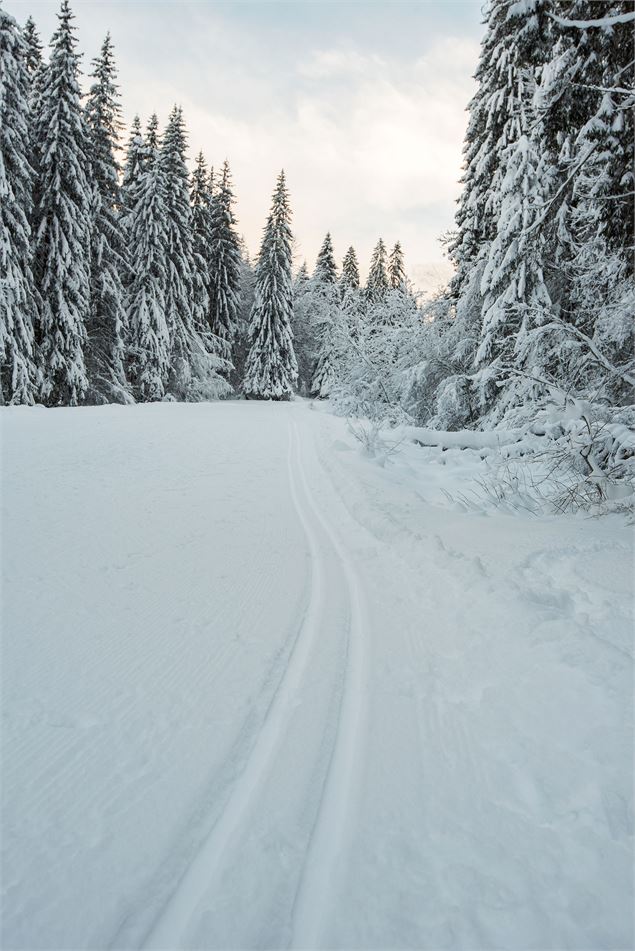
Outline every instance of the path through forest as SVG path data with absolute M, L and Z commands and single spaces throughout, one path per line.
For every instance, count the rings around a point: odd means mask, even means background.
M 344 422 L 304 404 L 233 403 L 3 411 L 3 948 L 627 948 L 632 943 L 632 750 L 631 533 L 618 520 L 554 519 L 462 512 L 438 503 L 432 486 L 446 475 L 417 464 L 416 449 L 382 465 L 364 457 Z

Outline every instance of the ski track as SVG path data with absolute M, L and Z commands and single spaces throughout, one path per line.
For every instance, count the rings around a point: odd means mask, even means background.
M 5 794 L 4 931 L 6 948 L 456 948 L 631 947 L 632 818 L 627 764 L 632 763 L 630 608 L 623 579 L 630 543 L 612 524 L 467 517 L 413 501 L 388 472 L 348 451 L 344 422 L 294 407 L 229 404 L 217 407 L 154 407 L 19 414 L 37 437 L 14 465 L 14 498 L 6 506 L 18 545 L 12 611 L 14 671 L 5 682 L 5 730 L 13 751 L 3 764 Z M 40 493 L 31 458 L 50 462 L 51 476 Z M 68 547 L 68 560 L 57 559 L 57 538 Z M 106 468 L 117 451 L 121 473 Z M 92 416 L 105 433 L 94 441 Z M 217 507 L 205 506 L 213 489 Z
M 292 947 L 308 948 L 321 946 L 322 931 L 336 885 L 335 871 L 340 857 L 344 854 L 354 791 L 356 767 L 363 752 L 361 733 L 364 714 L 365 663 L 364 650 L 364 626 L 366 614 L 361 587 L 351 559 L 336 535 L 318 509 L 308 486 L 304 469 L 300 458 L 301 479 L 310 508 L 326 534 L 342 566 L 349 593 L 350 613 L 345 678 L 337 735 L 315 826 L 312 834 L 307 858 L 294 908 Z
M 311 559 L 310 597 L 287 664 L 246 765 L 235 785 L 223 812 L 202 844 L 143 942 L 145 949 L 174 948 L 180 946 L 196 920 L 197 912 L 221 875 L 224 860 L 258 798 L 258 793 L 270 772 L 290 721 L 319 633 L 325 605 L 325 553 L 311 520 L 317 522 L 341 564 L 346 585 L 349 608 L 349 628 L 347 632 L 346 665 L 335 744 L 331 754 L 321 799 L 292 913 L 292 947 L 313 947 L 318 945 L 333 889 L 333 871 L 342 851 L 355 766 L 360 753 L 358 737 L 362 714 L 363 670 L 362 644 L 363 614 L 361 591 L 350 558 L 314 502 L 304 471 L 297 423 L 290 424 L 287 463 L 291 499 L 306 536 Z

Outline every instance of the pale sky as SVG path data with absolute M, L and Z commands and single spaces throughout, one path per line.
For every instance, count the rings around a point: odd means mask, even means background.
M 306 257 L 311 268 L 325 233 L 330 230 L 339 263 L 350 243 L 356 248 L 364 276 L 372 249 L 380 235 L 389 246 L 399 239 L 404 248 L 408 273 L 424 290 L 441 282 L 450 271 L 437 238 L 451 227 L 461 171 L 461 151 L 481 35 L 481 0 L 336 0 L 189 2 L 71 0 L 86 73 L 108 29 L 114 41 L 126 124 L 138 112 L 144 124 L 154 110 L 163 124 L 174 102 L 182 105 L 189 134 L 190 160 L 201 148 L 212 165 L 229 159 L 234 178 L 239 226 L 253 255 L 257 251 L 277 172 L 284 166 L 290 191 L 298 261 Z M 57 0 L 6 0 L 5 7 L 22 23 L 31 13 L 46 45 L 56 25 Z

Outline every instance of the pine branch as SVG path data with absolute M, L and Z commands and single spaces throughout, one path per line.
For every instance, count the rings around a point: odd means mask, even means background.
M 610 15 L 602 18 L 589 20 L 570 20 L 551 13 L 547 13 L 551 18 L 561 26 L 568 27 L 573 27 L 578 29 L 601 28 L 606 28 L 635 21 L 635 11 L 630 13 L 614 15 Z
M 610 373 L 618 377 L 630 386 L 635 387 L 635 376 L 613 365 L 597 346 L 597 344 L 586 334 L 574 325 L 553 316 L 548 324 L 543 325 L 542 330 L 563 328 L 567 332 L 573 335 L 586 344 L 589 349 L 598 362 Z

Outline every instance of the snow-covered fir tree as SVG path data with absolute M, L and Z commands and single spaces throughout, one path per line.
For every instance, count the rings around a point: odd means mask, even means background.
M 358 289 L 360 286 L 360 278 L 358 261 L 355 250 L 352 246 L 348 248 L 343 260 L 340 281 L 340 287 L 343 292 L 346 289 Z
M 292 287 L 292 237 L 290 225 L 291 212 L 284 171 L 279 175 L 273 197 L 271 210 L 264 231 L 256 272 L 255 300 L 251 314 L 250 329 L 251 346 L 246 364 L 243 390 L 248 398 L 286 400 L 291 398 L 297 378 L 297 364 L 294 351 L 291 324 L 293 294 Z
M 41 43 L 40 36 L 33 18 L 29 16 L 26 21 L 23 30 L 23 36 L 26 46 L 25 59 L 25 63 L 29 79 L 31 82 L 43 65 L 43 44 Z
M 39 108 L 39 100 L 46 66 L 43 55 L 43 48 L 38 30 L 32 17 L 28 17 L 23 30 L 23 36 L 26 46 L 25 64 L 27 69 L 29 88 L 29 102 L 31 115 L 35 116 Z
M 192 175 L 190 197 L 192 212 L 191 224 L 193 239 L 194 269 L 194 298 L 197 312 L 210 324 L 211 265 L 212 243 L 212 224 L 211 195 L 209 189 L 209 177 L 207 163 L 202 152 L 198 153 Z
M 632 57 L 631 31 L 627 22 L 617 22 L 609 29 L 596 23 L 597 6 L 587 0 L 576 0 L 563 11 L 570 22 L 557 23 L 553 33 L 557 37 L 550 62 L 542 72 L 535 102 L 545 131 L 544 149 L 550 157 L 552 168 L 551 195 L 542 214 L 548 246 L 548 283 L 557 308 L 557 320 L 543 327 L 543 345 L 558 357 L 550 362 L 551 377 L 568 390 L 584 387 L 617 404 L 630 399 L 630 388 L 625 378 L 635 347 L 633 322 L 627 315 L 632 312 L 633 234 L 633 171 L 630 156 L 633 138 L 633 107 L 635 100 L 635 64 Z M 619 18 L 629 11 L 627 3 L 607 3 L 602 12 Z
M 91 267 L 90 314 L 87 329 L 86 359 L 92 400 L 97 402 L 128 401 L 129 396 L 124 367 L 124 349 L 126 330 L 126 314 L 123 281 L 127 268 L 127 246 L 120 213 L 121 206 L 118 163 L 116 157 L 121 120 L 112 41 L 108 33 L 103 43 L 99 57 L 93 61 L 93 82 L 90 88 L 85 110 L 91 168 L 92 201 L 91 212 Z
M 456 216 L 457 231 L 450 243 L 450 255 L 457 268 L 451 287 L 455 300 L 464 290 L 464 285 L 477 258 L 481 258 L 495 235 L 500 208 L 500 192 L 505 169 L 502 160 L 503 151 L 521 135 L 518 125 L 519 102 L 526 93 L 528 71 L 545 60 L 548 48 L 546 41 L 551 22 L 547 14 L 545 0 L 525 0 L 519 3 L 511 3 L 507 0 L 490 0 L 485 8 L 486 27 L 476 74 L 477 90 L 469 105 L 469 119 L 464 148 L 465 173 Z M 477 311 L 482 303 L 477 296 L 473 306 Z
M 503 180 L 497 233 L 490 248 L 481 282 L 481 290 L 484 300 L 481 337 L 476 356 L 477 366 L 484 368 L 475 379 L 480 404 L 484 413 L 503 396 L 503 409 L 511 408 L 516 391 L 526 392 L 526 386 L 517 387 L 515 378 L 502 394 L 500 384 L 510 369 L 529 372 L 544 369 L 546 356 L 531 349 L 532 331 L 549 318 L 552 303 L 544 278 L 544 241 L 540 229 L 536 227 L 545 196 L 541 186 L 540 157 L 526 121 L 521 119 L 526 128 L 517 141 L 510 144 L 503 158 L 507 172 Z
M 240 391 L 244 375 L 245 367 L 249 351 L 249 335 L 250 317 L 254 302 L 256 278 L 250 255 L 243 236 L 240 237 L 240 244 L 241 264 L 240 268 L 239 303 L 237 319 L 237 327 L 234 340 L 232 359 L 233 367 L 230 374 L 230 382 L 235 390 Z
M 87 137 L 82 108 L 79 81 L 79 55 L 75 50 L 77 42 L 68 0 L 62 0 L 58 27 L 52 39 L 50 60 L 44 73 L 38 112 L 35 123 L 38 167 L 37 197 L 34 212 L 34 270 L 36 285 L 42 299 L 36 337 L 38 341 L 43 380 L 42 391 L 43 400 L 50 405 L 75 405 L 83 399 L 88 387 L 84 353 L 86 334 L 85 328 L 90 306 L 90 221 L 91 199 Z
M 447 371 L 457 392 L 477 386 L 481 411 L 487 412 L 486 399 L 495 401 L 500 392 L 500 377 L 519 328 L 527 325 L 519 316 L 519 297 L 509 285 L 507 292 L 517 303 L 494 307 L 494 300 L 502 304 L 502 283 L 493 292 L 491 280 L 502 279 L 502 255 L 506 255 L 504 267 L 513 284 L 518 248 L 514 243 L 531 221 L 535 233 L 538 225 L 532 206 L 547 195 L 549 170 L 542 156 L 541 138 L 545 130 L 531 109 L 538 71 L 548 57 L 552 25 L 543 0 L 511 4 L 504 0 L 491 0 L 486 8 L 486 29 L 476 76 L 478 87 L 472 101 L 464 151 L 466 167 L 457 215 L 457 232 L 450 244 L 450 254 L 457 268 L 449 289 L 455 323 L 446 326 L 455 343 L 447 349 Z M 524 140 L 516 157 L 518 165 L 531 154 L 535 166 L 532 174 L 542 179 L 539 193 L 510 196 L 508 168 L 521 135 Z M 535 234 L 531 249 L 539 283 L 544 284 L 544 269 L 535 254 L 545 252 L 542 235 Z M 495 350 L 501 338 L 507 338 L 507 358 Z M 520 219 L 507 220 L 514 199 Z M 472 380 L 474 360 L 480 368 L 478 382 Z M 529 180 L 516 168 L 519 186 Z M 520 280 L 520 299 L 524 300 L 524 286 Z
M 232 345 L 236 334 L 239 303 L 241 272 L 241 260 L 240 239 L 236 229 L 236 221 L 233 208 L 235 202 L 229 165 L 225 160 L 218 180 L 211 207 L 210 260 L 209 264 L 210 278 L 210 323 L 212 332 L 219 347 L 219 355 L 230 361 L 232 353 Z
M 166 395 L 170 368 L 170 337 L 166 316 L 165 300 L 168 264 L 167 214 L 165 192 L 165 182 L 156 138 L 150 137 L 157 144 L 146 147 L 145 158 L 129 185 L 128 196 L 127 231 L 129 246 L 131 281 L 127 287 L 128 359 L 128 372 L 136 399 L 143 401 L 161 400 Z
M 397 241 L 390 253 L 388 264 L 388 276 L 390 288 L 396 290 L 404 288 L 406 284 L 406 278 L 403 254 L 400 242 Z
M 134 194 L 136 185 L 147 161 L 147 152 L 139 116 L 135 115 L 132 122 L 129 136 L 125 149 L 125 156 L 121 181 L 120 197 L 121 215 L 125 225 L 125 220 L 130 211 L 134 201 Z
M 317 350 L 315 366 L 312 376 L 310 391 L 315 397 L 324 398 L 329 396 L 333 388 L 337 372 L 338 335 L 340 328 L 340 296 L 337 285 L 337 270 L 330 233 L 327 233 L 318 255 L 313 275 L 311 279 L 312 322 L 315 328 L 317 343 Z
M 374 302 L 380 300 L 385 294 L 389 286 L 387 267 L 387 254 L 385 245 L 382 238 L 380 238 L 373 252 L 368 276 L 366 284 L 366 296 L 369 301 Z
M 294 349 L 298 366 L 298 391 L 305 396 L 309 394 L 316 358 L 317 351 L 316 328 L 312 319 L 314 314 L 312 286 L 306 261 L 303 261 L 293 280 L 293 300 L 292 323 Z
M 633 180 L 626 142 L 632 142 L 633 62 L 626 5 L 607 2 L 602 11 L 617 18 L 610 25 L 587 0 L 563 1 L 556 10 L 542 2 L 510 3 L 493 1 L 487 7 L 488 25 L 478 71 L 479 87 L 472 103 L 466 146 L 467 169 L 457 217 L 458 231 L 450 250 L 457 269 L 448 294 L 428 304 L 418 331 L 422 358 L 408 366 L 402 349 L 398 360 L 411 384 L 403 399 L 416 408 L 417 418 L 442 428 L 523 423 L 553 399 L 553 393 L 580 394 L 618 405 L 630 399 L 634 342 L 632 268 Z
M 632 197 L 634 188 L 633 143 L 635 136 L 635 64 L 633 59 L 632 24 L 619 19 L 633 12 L 633 5 L 627 0 L 610 0 L 602 6 L 603 17 L 615 18 L 619 21 L 609 27 L 589 25 L 586 29 L 563 26 L 561 30 L 570 47 L 574 48 L 579 76 L 573 75 L 568 94 L 583 98 L 577 107 L 577 149 L 582 165 L 575 181 L 584 197 L 585 204 L 591 198 L 596 201 L 599 228 L 606 241 L 609 252 L 622 252 L 633 247 L 635 222 Z M 598 18 L 598 5 L 590 0 L 573 0 L 567 18 L 592 24 Z M 630 253 L 630 266 L 632 274 L 634 259 Z M 586 114 L 585 123 L 578 121 Z
M 294 288 L 296 287 L 300 290 L 306 286 L 309 280 L 309 274 L 307 262 L 308 261 L 304 260 L 298 270 L 294 280 Z
M 170 115 L 160 146 L 160 163 L 164 186 L 167 240 L 165 307 L 171 345 L 170 392 L 177 399 L 187 399 L 196 385 L 197 368 L 201 360 L 205 360 L 205 347 L 201 335 L 205 313 L 200 312 L 200 303 L 195 300 L 194 289 L 195 267 L 189 191 L 189 176 L 186 163 L 186 133 L 181 109 L 175 105 Z
M 331 235 L 327 233 L 318 254 L 313 275 L 313 279 L 321 284 L 330 285 L 337 283 L 337 266 L 334 254 Z
M 157 113 L 153 113 L 147 123 L 145 135 L 145 141 L 148 152 L 149 155 L 153 155 L 155 151 L 159 150 L 160 145 L 159 124 Z
M 21 35 L 15 20 L 0 7 L 0 399 L 3 404 L 34 403 L 37 393 L 37 377 L 34 346 L 34 324 L 37 314 L 37 304 L 33 278 L 29 220 L 32 200 L 33 170 L 30 164 L 29 109 L 29 79 L 27 63 L 28 48 Z

